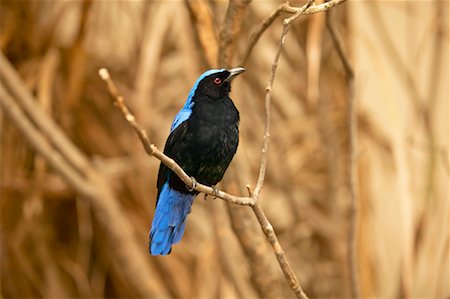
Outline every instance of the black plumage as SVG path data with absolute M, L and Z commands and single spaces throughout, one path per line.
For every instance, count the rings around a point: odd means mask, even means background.
M 215 185 L 221 180 L 237 149 L 239 140 L 239 113 L 229 95 L 231 88 L 231 80 L 237 75 L 243 72 L 243 67 L 227 70 L 211 70 L 203 74 L 198 80 L 189 94 L 187 102 L 175 119 L 164 149 L 164 153 L 175 160 L 184 170 L 187 174 L 195 178 L 198 182 L 208 185 Z M 150 250 L 152 254 L 166 254 L 170 252 L 170 246 L 181 238 L 184 231 L 185 219 L 190 210 L 193 198 L 198 192 L 189 190 L 185 185 L 168 167 L 161 163 L 157 183 L 158 193 L 157 206 L 150 236 Z M 151 245 L 153 238 L 158 239 L 158 244 Z M 166 217 L 172 219 L 166 221 Z M 158 232 L 159 236 L 155 237 Z

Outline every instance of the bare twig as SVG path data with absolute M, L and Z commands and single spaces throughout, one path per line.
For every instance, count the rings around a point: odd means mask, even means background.
M 265 237 L 259 233 L 259 228 L 249 216 L 249 211 L 233 205 L 226 205 L 232 228 L 244 252 L 249 264 L 251 273 L 251 280 L 256 290 L 260 296 L 269 299 L 276 299 L 280 298 L 280 290 L 277 283 L 278 278 L 276 274 L 273 270 L 270 261 L 271 257 L 266 250 L 260 250 L 261 246 L 266 244 Z M 220 41 L 219 66 L 233 66 L 234 50 L 242 24 L 243 20 L 242 16 L 245 10 L 246 5 L 249 1 L 239 1 L 229 1 L 225 19 L 221 28 Z M 241 182 L 249 179 L 240 171 L 232 176 L 237 185 Z M 245 173 L 247 167 L 242 162 L 238 163 Z M 229 171 L 237 171 L 233 166 Z
M 308 298 L 302 289 L 291 267 L 288 262 L 286 257 L 272 227 L 264 213 L 261 207 L 257 202 L 256 194 L 248 187 L 249 193 L 249 197 L 240 197 L 229 194 L 222 191 L 214 192 L 213 188 L 197 182 L 194 187 L 194 190 L 207 194 L 218 197 L 231 203 L 251 206 L 257 218 L 277 257 L 280 267 L 291 287 L 296 294 L 298 298 L 306 299 Z M 175 172 L 186 185 L 193 186 L 193 181 L 175 161 L 157 149 L 157 147 L 151 143 L 144 129 L 138 124 L 125 103 L 123 97 L 118 90 L 111 78 L 107 69 L 103 68 L 99 70 L 100 77 L 105 81 L 111 94 L 115 100 L 115 104 L 122 113 L 125 118 L 137 134 L 143 145 L 147 154 L 155 157 Z
M 269 241 L 276 256 L 281 269 L 291 288 L 298 298 L 306 299 L 308 298 L 301 287 L 297 278 L 291 267 L 272 227 L 258 201 L 265 177 L 267 165 L 267 155 L 270 137 L 270 111 L 271 93 L 276 71 L 285 40 L 291 24 L 294 21 L 301 15 L 323 11 L 345 1 L 346 0 L 337 0 L 322 4 L 318 6 L 313 5 L 314 0 L 309 0 L 306 4 L 300 8 L 296 8 L 288 6 L 282 6 L 283 10 L 294 14 L 292 16 L 284 20 L 280 41 L 272 66 L 270 78 L 266 88 L 265 105 L 265 125 L 259 174 L 254 193 L 247 185 L 247 189 L 249 193 L 249 197 L 240 197 L 229 194 L 222 191 L 218 191 L 208 186 L 199 183 L 195 184 L 189 175 L 172 159 L 157 149 L 157 147 L 151 143 L 146 133 L 137 122 L 127 107 L 122 96 L 118 91 L 107 70 L 103 68 L 99 72 L 100 77 L 105 81 L 108 86 L 110 92 L 115 99 L 115 104 L 121 111 L 125 118 L 133 128 L 136 133 L 143 144 L 147 154 L 155 157 L 175 172 L 186 185 L 193 186 L 195 190 L 201 192 L 218 197 L 231 203 L 251 206 L 266 237 Z M 219 56 L 219 65 L 228 65 L 232 58 L 232 48 L 228 45 L 234 41 L 232 39 L 221 36 L 221 48 L 231 49 L 231 51 Z M 251 44 L 255 44 L 257 40 L 262 33 L 273 21 L 277 17 L 279 12 L 276 12 L 270 16 L 268 21 L 264 23 L 264 28 L 253 37 Z M 241 10 L 228 12 L 238 14 L 240 17 L 248 1 L 241 1 L 237 7 Z M 228 24 L 225 28 L 233 28 L 233 32 L 239 29 L 240 20 L 238 20 L 235 27 Z M 250 46 L 248 53 L 249 54 L 253 46 Z M 223 31 L 221 34 L 228 33 Z
M 329 9 L 346 1 L 347 0 L 334 0 L 317 5 L 309 1 L 304 5 L 300 7 L 294 7 L 289 5 L 289 2 L 284 3 L 279 5 L 276 10 L 270 14 L 267 18 L 263 20 L 259 26 L 252 34 L 246 48 L 242 59 L 240 65 L 245 65 L 254 47 L 262 35 L 268 27 L 272 24 L 274 20 L 280 16 L 281 12 L 291 13 L 297 15 L 294 19 L 298 17 L 299 12 L 304 15 L 308 14 L 312 14 L 325 11 Z
M 299 11 L 289 18 L 284 20 L 283 25 L 283 29 L 281 35 L 279 44 L 272 65 L 270 78 L 266 88 L 265 103 L 265 125 L 262 149 L 261 153 L 260 170 L 256 186 L 253 192 L 247 187 L 248 192 L 257 200 L 258 200 L 264 183 L 267 165 L 267 157 L 270 138 L 270 128 L 271 116 L 270 111 L 271 97 L 271 93 L 279 60 L 287 34 L 290 28 L 291 23 L 295 20 L 309 8 L 312 5 L 314 0 L 309 0 Z M 262 229 L 270 243 L 284 274 L 287 281 L 297 297 L 303 299 L 308 298 L 301 286 L 286 257 L 286 255 L 279 242 L 276 235 L 261 206 L 257 202 L 252 207 L 253 210 L 260 224 Z
M 280 244 L 272 226 L 268 220 L 262 208 L 259 203 L 256 203 L 252 208 L 260 224 L 263 231 L 270 243 L 285 277 L 294 293 L 296 294 L 297 298 L 308 299 L 308 297 L 303 290 L 287 259 L 285 252 Z
M 343 66 L 347 77 L 347 84 L 348 100 L 347 111 L 349 135 L 348 156 L 348 187 L 350 194 L 350 222 L 348 234 L 348 260 L 350 275 L 352 298 L 356 299 L 360 298 L 359 281 L 357 262 L 357 241 L 358 219 L 358 187 L 356 154 L 357 150 L 357 132 L 358 128 L 357 115 L 355 107 L 354 90 L 354 72 L 348 56 L 345 52 L 343 44 L 334 28 L 331 17 L 328 12 L 326 15 L 326 25 Z
M 251 34 L 249 43 L 248 43 L 246 48 L 242 59 L 240 65 L 245 65 L 254 47 L 259 40 L 262 35 L 265 31 L 273 22 L 280 14 L 286 4 L 286 3 L 279 5 L 277 9 L 274 11 L 267 17 L 263 21 L 255 31 Z
M 308 0 L 307 4 L 304 5 L 301 10 L 298 10 L 294 15 L 289 18 L 284 20 L 282 33 L 280 38 L 280 42 L 277 49 L 272 65 L 270 77 L 268 84 L 266 88 L 265 103 L 265 125 L 262 149 L 261 152 L 261 157 L 259 174 L 256 186 L 253 194 L 255 198 L 258 198 L 261 191 L 262 186 L 264 182 L 265 178 L 267 163 L 267 154 L 269 145 L 270 135 L 270 126 L 271 116 L 270 111 L 271 97 L 271 93 L 280 55 L 288 32 L 290 28 L 291 23 L 303 13 L 311 6 L 314 0 Z
M 177 176 L 188 186 L 192 186 L 194 183 L 190 176 L 186 174 L 184 170 L 172 159 L 159 150 L 155 145 L 151 143 L 145 130 L 137 123 L 135 118 L 126 105 L 123 97 L 118 90 L 111 78 L 107 69 L 103 68 L 99 71 L 100 77 L 105 81 L 111 94 L 115 99 L 115 104 L 121 111 L 123 115 L 130 125 L 131 125 L 141 141 L 147 154 L 155 157 L 162 162 L 178 175 Z M 219 190 L 215 191 L 212 187 L 196 182 L 194 189 L 197 191 L 213 196 L 215 196 L 232 203 L 242 205 L 248 205 L 250 206 L 254 204 L 254 199 L 250 197 L 243 197 L 235 196 Z

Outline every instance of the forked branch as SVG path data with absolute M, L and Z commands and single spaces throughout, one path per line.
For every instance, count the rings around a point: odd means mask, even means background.
M 346 0 L 333 0 L 319 5 L 315 5 L 313 0 L 308 0 L 306 4 L 298 8 L 291 6 L 287 3 L 280 5 L 277 10 L 266 19 L 252 36 L 249 44 L 245 52 L 243 62 L 246 61 L 251 51 L 261 35 L 272 23 L 279 15 L 281 11 L 287 12 L 293 15 L 283 21 L 283 28 L 277 50 L 272 65 L 270 78 L 266 88 L 265 103 L 265 125 L 258 180 L 254 191 L 247 185 L 249 196 L 245 197 L 232 195 L 220 190 L 216 190 L 211 187 L 196 182 L 172 159 L 159 150 L 155 145 L 151 143 L 145 131 L 136 121 L 134 116 L 129 110 L 123 98 L 116 87 L 106 69 L 100 69 L 99 74 L 106 83 L 110 92 L 115 99 L 115 104 L 121 111 L 125 118 L 133 128 L 141 141 L 148 155 L 155 157 L 175 172 L 186 185 L 191 187 L 197 191 L 214 196 L 235 204 L 251 206 L 256 217 L 277 258 L 278 262 L 287 282 L 298 298 L 304 299 L 308 298 L 300 284 L 288 261 L 285 253 L 279 242 L 272 226 L 268 220 L 262 208 L 258 202 L 265 178 L 267 163 L 267 158 L 270 136 L 270 118 L 271 94 L 279 59 L 281 55 L 286 37 L 292 22 L 302 15 L 325 11 L 332 7 L 345 1 Z
M 265 215 L 263 210 L 257 201 L 258 199 L 257 195 L 248 188 L 249 192 L 249 197 L 241 197 L 229 194 L 220 190 L 214 190 L 213 188 L 194 181 L 175 161 L 159 150 L 155 145 L 151 143 L 145 131 L 136 121 L 135 117 L 129 110 L 125 102 L 123 97 L 119 92 L 116 86 L 112 80 L 107 69 L 103 68 L 99 70 L 100 77 L 105 81 L 111 94 L 115 100 L 115 104 L 122 113 L 124 117 L 131 126 L 141 141 L 147 154 L 155 157 L 175 172 L 186 185 L 191 187 L 197 191 L 214 196 L 235 204 L 251 206 L 257 218 L 264 233 L 269 241 L 276 256 L 281 269 L 290 286 L 297 296 L 297 298 L 304 299 L 308 298 L 301 288 L 300 284 L 291 267 L 274 231 L 272 226 Z

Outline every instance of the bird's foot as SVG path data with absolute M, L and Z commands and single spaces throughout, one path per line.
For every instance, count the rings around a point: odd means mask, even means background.
M 211 187 L 213 190 L 213 199 L 216 199 L 218 197 L 219 193 L 219 189 L 214 185 L 211 186 Z
M 213 196 L 212 198 L 213 200 L 217 198 L 219 193 L 219 189 L 216 186 L 212 185 L 211 187 L 213 190 Z M 210 194 L 206 194 L 205 192 L 204 196 L 204 200 L 207 200 L 209 195 Z
M 192 183 L 191 186 L 186 186 L 189 192 L 195 191 L 194 190 L 197 185 L 197 182 L 195 178 L 191 176 Z

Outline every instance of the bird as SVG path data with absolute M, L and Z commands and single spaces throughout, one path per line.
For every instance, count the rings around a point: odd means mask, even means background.
M 196 81 L 190 91 L 183 107 L 175 117 L 172 123 L 169 136 L 165 144 L 164 153 L 175 161 L 191 177 L 193 181 L 212 186 L 216 191 L 215 186 L 222 178 L 237 150 L 239 139 L 239 125 L 240 117 L 239 112 L 229 96 L 232 80 L 245 71 L 242 67 L 227 69 L 211 69 L 203 73 Z M 172 245 L 179 242 L 184 234 L 187 216 L 190 212 L 195 196 L 199 193 L 192 187 L 187 186 L 171 169 L 161 162 L 159 169 L 157 181 L 157 192 L 156 207 L 149 235 L 149 251 L 151 255 L 167 255 L 171 253 Z

